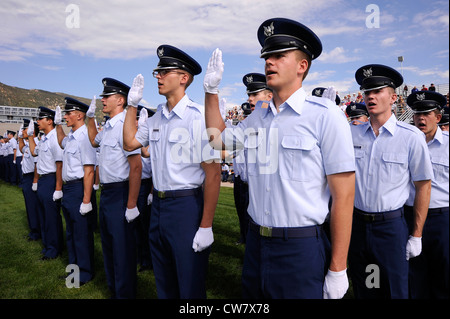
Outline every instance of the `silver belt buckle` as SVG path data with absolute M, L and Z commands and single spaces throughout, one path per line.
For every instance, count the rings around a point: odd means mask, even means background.
M 272 237 L 272 227 L 260 226 L 259 232 L 261 236 L 266 237 Z

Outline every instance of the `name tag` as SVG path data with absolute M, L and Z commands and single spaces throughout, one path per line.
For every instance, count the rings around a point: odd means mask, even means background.
M 358 145 L 354 145 L 354 148 L 357 149 L 362 149 L 362 146 Z

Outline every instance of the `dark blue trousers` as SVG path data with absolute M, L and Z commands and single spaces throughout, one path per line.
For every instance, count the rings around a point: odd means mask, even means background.
M 16 172 L 16 179 L 17 185 L 21 186 L 23 179 L 22 167 L 21 163 L 23 158 L 23 156 L 19 156 L 17 157 L 16 158 L 16 162 L 15 166 Z
M 66 223 L 66 239 L 68 255 L 68 263 L 78 265 L 80 272 L 80 282 L 88 282 L 94 277 L 94 239 L 93 230 L 92 211 L 84 215 L 79 212 L 80 206 L 82 202 L 84 193 L 83 190 L 83 180 L 63 185 L 63 191 L 62 208 Z
M 126 208 L 128 199 L 128 182 L 119 182 L 121 183 L 104 184 L 100 197 L 99 223 L 100 229 L 105 271 L 108 286 L 114 298 L 126 299 L 135 298 L 136 294 L 137 271 L 136 244 L 134 234 L 135 221 L 128 223 L 125 217 Z
M 210 248 L 205 249 L 201 252 L 194 252 L 192 246 L 193 240 L 201 221 L 203 208 L 203 193 L 201 192 L 197 195 L 175 198 L 169 198 L 161 199 L 154 195 L 150 225 L 150 247 L 158 297 L 162 299 L 206 299 L 206 278 Z
M 249 193 L 248 184 L 241 180 L 240 176 L 236 176 L 234 180 L 234 186 L 233 190 L 234 194 L 235 205 L 238 217 L 240 228 L 240 240 L 241 244 L 246 242 L 246 236 L 248 229 L 249 220 L 250 220 L 248 213 L 249 199 Z
M 287 237 L 281 238 L 265 237 L 251 229 L 248 231 L 242 276 L 243 298 L 258 299 L 266 298 L 275 299 L 323 299 L 323 285 L 329 264 L 330 244 L 321 227 L 312 226 L 318 228 L 315 236 L 300 238 L 291 238 Z
M 38 188 L 37 193 L 39 205 L 39 212 L 41 215 L 40 219 L 41 225 L 41 231 L 44 247 L 43 252 L 44 256 L 51 258 L 55 258 L 63 251 L 63 231 L 62 220 L 60 212 L 61 204 L 61 200 L 53 201 L 53 195 L 56 185 L 56 174 L 49 174 L 47 175 L 41 175 L 38 181 Z
M 14 156 L 15 155 L 11 154 L 7 156 L 8 162 L 8 169 L 9 181 L 11 184 L 15 184 L 17 183 L 17 179 L 16 164 L 14 164 Z
M 136 219 L 136 225 L 135 229 L 136 233 L 137 254 L 138 262 L 142 267 L 152 267 L 149 240 L 149 232 L 151 209 L 151 205 L 147 205 L 147 200 L 151 190 L 152 184 L 151 179 L 141 179 L 141 185 L 137 205 L 140 215 Z
M 408 262 L 406 259 L 406 246 L 408 238 L 408 230 L 404 215 L 396 218 L 385 220 L 368 222 L 359 217 L 354 213 L 350 246 L 349 251 L 349 274 L 352 282 L 355 298 L 360 299 L 408 299 Z M 374 276 L 373 278 L 379 282 L 379 288 L 367 284 L 366 280 L 372 281 L 370 276 Z M 374 269 L 379 269 L 379 277 L 375 278 L 376 274 Z M 368 268 L 369 265 L 375 265 Z M 403 207 L 399 210 L 403 211 Z
M 439 209 L 430 209 L 424 226 L 422 238 L 422 251 L 420 255 L 409 260 L 409 284 L 410 298 L 415 299 L 449 299 L 449 207 Z M 405 215 L 410 231 L 412 230 L 413 220 L 413 212 L 411 206 L 405 206 Z
M 33 179 L 35 173 L 23 174 L 22 188 L 22 192 L 24 197 L 25 206 L 27 215 L 27 219 L 30 232 L 29 231 L 28 237 L 32 240 L 37 240 L 41 238 L 41 228 L 39 220 L 38 201 L 37 193 L 32 190 Z

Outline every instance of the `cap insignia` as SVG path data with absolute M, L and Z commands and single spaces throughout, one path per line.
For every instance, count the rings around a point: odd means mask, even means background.
M 274 27 L 273 22 L 268 26 L 263 26 L 264 28 L 264 33 L 266 37 L 268 37 L 274 34 Z
M 157 52 L 159 58 L 161 58 L 164 54 L 164 48 L 160 48 L 162 49 L 158 50 L 158 54 Z
M 372 68 L 368 68 L 370 69 L 363 69 L 363 73 L 364 77 L 371 77 L 372 75 Z
M 253 81 L 253 76 L 250 76 L 246 77 L 248 83 L 252 83 Z
M 425 100 L 426 96 L 425 98 L 425 93 L 421 93 L 423 94 L 417 94 L 416 97 L 418 101 L 422 101 Z

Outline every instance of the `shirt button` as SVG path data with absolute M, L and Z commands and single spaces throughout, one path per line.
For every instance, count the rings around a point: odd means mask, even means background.
M 271 188 L 270 190 L 270 187 L 267 187 L 266 190 L 268 192 L 270 192 Z
M 265 211 L 266 216 L 267 215 L 270 215 L 270 212 L 269 211 Z

